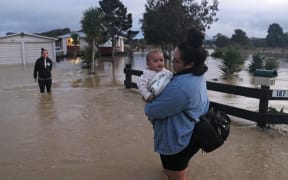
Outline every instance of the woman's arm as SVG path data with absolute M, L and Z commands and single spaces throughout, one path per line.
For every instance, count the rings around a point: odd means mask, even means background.
M 39 69 L 38 60 L 37 60 L 34 65 L 33 77 L 34 77 L 36 83 L 37 78 L 38 74 L 37 76 Z
M 178 113 L 183 111 L 188 102 L 187 98 L 184 92 L 180 87 L 175 85 L 176 84 L 169 84 L 164 91 L 163 91 L 161 95 L 151 102 L 146 104 L 145 108 L 145 112 L 147 116 L 152 118 L 153 119 L 162 119 Z

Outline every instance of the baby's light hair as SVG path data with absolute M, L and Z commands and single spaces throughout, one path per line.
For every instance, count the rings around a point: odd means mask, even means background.
M 146 56 L 146 61 L 147 63 L 150 59 L 152 54 L 153 55 L 158 53 L 162 54 L 163 57 L 163 53 L 161 51 L 157 50 L 151 50 Z

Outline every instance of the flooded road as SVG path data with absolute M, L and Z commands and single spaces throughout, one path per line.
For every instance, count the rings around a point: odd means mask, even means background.
M 1 67 L 1 73 L 0 110 L 1 114 L 0 127 L 0 179 L 76 179 L 134 179 L 133 173 L 142 175 L 146 180 L 150 176 L 142 171 L 155 172 L 160 168 L 157 157 L 152 150 L 152 130 L 150 124 L 145 120 L 143 112 L 143 104 L 140 97 L 136 93 L 123 90 L 123 79 L 121 75 L 124 67 L 119 67 L 119 72 L 112 73 L 113 65 L 110 61 L 99 64 L 96 76 L 89 76 L 81 70 L 80 65 L 67 62 L 55 63 L 54 76 L 54 81 L 51 94 L 40 94 L 37 85 L 33 83 L 32 72 L 33 67 L 28 65 L 24 69 L 21 65 Z M 145 155 L 138 156 L 143 151 L 141 145 L 147 145 Z M 126 63 L 119 61 L 115 65 L 121 65 Z M 155 166 L 149 166 L 154 162 Z M 10 73 L 9 69 L 16 74 Z M 121 76 L 116 77 L 115 73 Z
M 123 69 L 128 60 L 127 58 L 117 58 L 112 64 L 111 59 L 101 59 L 96 69 L 96 75 L 88 75 L 78 62 L 73 60 L 54 63 L 52 94 L 40 94 L 39 90 L 32 77 L 33 65 L 0 65 L 0 179 L 7 180 L 52 180 L 114 180 L 118 179 L 133 180 L 165 180 L 158 155 L 153 152 L 153 140 L 152 127 L 142 111 L 144 105 L 139 94 L 134 90 L 128 90 L 123 87 L 124 76 Z M 230 137 L 223 147 L 210 154 L 198 153 L 191 162 L 189 168 L 189 178 L 194 179 L 238 180 L 247 179 L 259 179 L 264 180 L 277 179 L 282 180 L 287 179 L 288 163 L 287 142 L 288 138 L 287 131 L 277 129 L 261 130 L 252 123 L 234 117 Z M 134 68 L 139 70 L 146 55 L 135 54 L 136 60 L 132 62 Z M 212 93 L 211 98 L 222 99 Z M 216 77 L 208 73 L 208 79 Z

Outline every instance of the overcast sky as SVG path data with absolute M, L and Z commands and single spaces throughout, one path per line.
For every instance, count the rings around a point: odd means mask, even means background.
M 60 28 L 68 27 L 72 31 L 76 31 L 81 29 L 80 21 L 83 16 L 83 12 L 90 7 L 99 6 L 98 0 L 49 0 L 45 1 L 37 0 L 0 0 L 0 35 L 4 35 L 8 32 L 19 32 L 38 33 Z M 248 37 L 266 37 L 269 24 L 277 23 L 282 27 L 284 32 L 288 32 L 288 0 L 219 0 L 219 11 L 216 13 L 219 20 L 212 25 L 211 29 L 206 32 L 208 38 L 210 38 L 219 33 L 226 35 L 229 37 L 233 34 L 235 29 L 241 29 L 246 32 Z M 133 19 L 133 26 L 134 30 L 140 30 L 139 20 L 142 16 L 145 9 L 146 0 L 122 0 L 122 3 L 128 8 L 128 13 L 132 13 Z

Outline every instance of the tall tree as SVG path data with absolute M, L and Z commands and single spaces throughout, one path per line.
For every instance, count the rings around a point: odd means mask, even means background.
M 212 38 L 215 40 L 215 44 L 216 46 L 221 48 L 222 47 L 229 46 L 231 43 L 230 39 L 228 39 L 230 38 L 220 33 L 219 33 Z
M 115 45 L 117 36 L 123 36 L 129 38 L 131 38 L 136 32 L 131 30 L 132 26 L 132 14 L 130 13 L 127 14 L 127 9 L 120 0 L 101 0 L 103 1 L 99 1 L 100 7 L 103 12 L 103 24 L 106 28 L 107 34 L 112 40 L 112 44 L 113 54 L 114 56 L 115 50 Z
M 176 44 L 183 40 L 183 35 L 192 27 L 197 27 L 202 30 L 209 28 L 212 23 L 218 19 L 215 17 L 218 10 L 218 0 L 213 0 L 212 4 L 208 4 L 208 0 L 204 0 L 199 3 L 194 0 L 147 0 L 147 4 L 145 6 L 145 12 L 141 21 L 142 23 L 142 31 L 143 31 L 145 40 L 149 43 L 160 45 L 164 54 L 171 52 L 172 48 L 174 48 Z M 166 57 L 170 57 L 169 53 Z
M 284 46 L 286 46 L 287 48 L 288 44 L 288 33 L 287 31 L 284 35 Z
M 82 28 L 83 32 L 87 35 L 87 40 L 89 45 L 92 46 L 92 73 L 95 73 L 95 57 L 96 49 L 95 45 L 96 45 L 104 41 L 105 41 L 105 30 L 102 24 L 103 20 L 103 13 L 101 9 L 96 7 L 94 8 L 92 7 L 84 11 L 83 17 L 81 21 Z
M 281 47 L 285 45 L 285 41 L 286 37 L 281 26 L 279 24 L 275 23 L 271 24 L 270 24 L 268 29 L 268 33 L 266 37 L 266 39 L 268 46 L 275 47 Z
M 184 38 L 180 35 L 182 35 L 183 31 L 188 29 L 182 28 L 190 25 L 192 24 L 187 23 L 187 19 L 185 15 L 184 11 L 186 11 L 182 4 L 181 0 L 168 1 L 162 0 L 147 0 L 146 13 L 144 13 L 144 17 L 142 21 L 142 30 L 144 33 L 145 40 L 149 43 L 159 44 L 159 45 L 163 46 L 171 44 L 174 45 L 181 40 L 178 38 Z
M 250 44 L 250 41 L 246 34 L 246 32 L 244 32 L 244 31 L 240 29 L 236 29 L 235 31 L 234 29 L 234 33 L 231 38 L 231 41 L 241 46 L 245 46 Z

